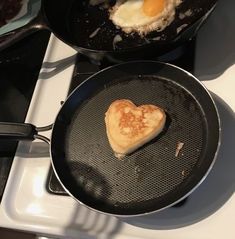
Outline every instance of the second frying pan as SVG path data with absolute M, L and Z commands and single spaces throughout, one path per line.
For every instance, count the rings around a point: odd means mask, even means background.
M 125 59 L 146 57 L 150 55 L 158 56 L 163 54 L 187 40 L 193 37 L 201 25 L 215 7 L 217 0 L 182 0 L 182 3 L 177 7 L 174 21 L 162 32 L 153 31 L 145 37 L 141 37 L 137 34 L 125 34 L 112 23 L 109 19 L 108 9 L 90 5 L 88 0 L 82 0 L 78 1 L 72 0 L 64 0 L 60 1 L 50 0 L 42 0 L 42 6 L 38 16 L 25 26 L 1 36 L 0 41 L 0 49 L 3 49 L 18 40 L 40 29 L 49 29 L 60 39 L 82 53 L 99 60 L 104 57 Z M 114 44 L 116 36 L 120 36 L 122 40 Z M 109 1 L 113 5 L 116 1 Z
M 189 195 L 206 177 L 214 164 L 219 145 L 220 133 L 220 125 L 216 107 L 209 93 L 205 88 L 195 77 L 181 69 L 171 65 L 152 61 L 144 61 L 140 62 L 131 62 L 110 67 L 92 76 L 74 90 L 65 102 L 57 116 L 53 128 L 51 142 L 51 158 L 54 171 L 66 191 L 79 202 L 94 210 L 104 213 L 121 216 L 136 216 L 158 211 L 171 206 Z M 104 119 L 105 113 L 112 102 L 118 99 L 130 99 L 137 105 L 148 104 L 155 104 L 164 109 L 167 115 L 167 120 L 164 131 L 155 139 L 122 160 L 118 160 L 112 151 L 107 138 Z M 0 124 L 0 139 L 28 139 L 39 138 L 34 127 L 26 125 L 24 132 L 17 132 L 17 126 Z M 184 144 L 177 156 L 176 151 L 179 142 Z

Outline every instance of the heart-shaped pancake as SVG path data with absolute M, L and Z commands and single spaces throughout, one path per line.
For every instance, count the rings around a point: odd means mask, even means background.
M 131 153 L 137 149 L 157 136 L 161 132 L 165 125 L 166 117 L 164 110 L 154 105 L 142 105 L 137 107 L 132 101 L 125 99 L 121 99 L 113 102 L 109 107 L 105 115 L 106 130 L 109 142 L 114 152 L 116 157 L 121 158 Z

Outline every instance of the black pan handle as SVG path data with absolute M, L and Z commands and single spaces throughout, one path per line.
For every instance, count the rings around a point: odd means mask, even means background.
M 10 140 L 17 141 L 24 140 L 33 141 L 34 139 L 38 139 L 42 140 L 47 143 L 50 144 L 50 139 L 42 135 L 38 134 L 38 132 L 47 131 L 52 129 L 53 125 L 53 124 L 43 127 L 37 127 L 31 124 L 25 123 L 16 123 L 4 122 L 0 122 L 0 140 Z
M 28 23 L 25 25 L 21 27 L 6 33 L 0 36 L 0 50 L 3 50 L 8 47 L 19 41 L 24 38 L 40 30 L 45 29 L 50 30 L 46 23 L 45 18 L 41 10 L 40 10 L 37 16 Z
M 22 140 L 27 140 L 32 141 L 34 140 L 36 135 L 37 135 L 37 131 L 35 126 L 31 124 L 21 123 L 14 123 L 4 122 L 0 122 L 0 139 L 3 140 L 13 140 L 17 141 Z

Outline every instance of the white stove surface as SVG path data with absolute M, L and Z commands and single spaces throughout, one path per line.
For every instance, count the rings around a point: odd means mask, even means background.
M 235 217 L 235 149 L 234 145 L 235 139 L 235 92 L 235 49 L 234 45 L 235 39 L 234 15 L 235 4 L 233 0 L 219 1 L 217 8 L 198 34 L 196 50 L 195 75 L 201 80 L 212 93 L 220 114 L 222 126 L 222 143 L 217 160 L 210 174 L 197 190 L 191 195 L 183 207 L 166 209 L 161 212 L 146 216 L 128 219 L 121 219 L 94 212 L 77 203 L 71 198 L 67 196 L 58 196 L 49 194 L 45 188 L 50 162 L 48 145 L 39 141 L 20 143 L 14 161 L 0 208 L 0 226 L 33 232 L 40 235 L 48 235 L 66 238 L 103 238 L 124 239 L 128 238 L 165 239 L 208 239 L 235 238 L 235 229 L 234 225 Z M 39 126 L 52 124 L 60 107 L 60 102 L 66 98 L 74 66 L 75 51 L 60 41 L 52 35 L 49 44 L 42 68 L 28 113 L 26 121 Z M 43 134 L 50 137 L 50 131 Z

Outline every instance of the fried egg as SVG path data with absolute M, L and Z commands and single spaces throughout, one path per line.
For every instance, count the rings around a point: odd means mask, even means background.
M 117 0 L 116 4 L 112 8 L 110 11 L 110 18 L 115 25 L 120 28 L 127 33 L 136 32 L 143 36 L 150 32 L 155 30 L 158 31 L 162 31 L 174 20 L 176 7 L 181 3 L 181 0 Z

